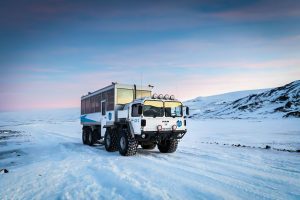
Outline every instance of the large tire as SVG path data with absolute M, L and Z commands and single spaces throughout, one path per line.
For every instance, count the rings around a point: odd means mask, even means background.
M 172 153 L 176 151 L 178 144 L 178 140 L 174 139 L 172 140 L 164 140 L 159 143 L 158 144 L 158 148 L 161 153 Z
M 95 144 L 96 140 L 96 136 L 95 132 L 90 129 L 89 129 L 87 133 L 88 133 L 87 136 L 87 143 L 89 146 L 93 146 Z
M 109 152 L 113 152 L 118 150 L 117 141 L 117 134 L 116 136 L 115 131 L 113 131 L 110 129 L 106 129 L 105 136 L 104 134 L 104 139 L 105 149 Z
M 155 148 L 156 146 L 156 144 L 155 143 L 151 143 L 149 144 L 141 144 L 141 147 L 144 149 L 151 150 Z
M 87 143 L 87 128 L 83 128 L 82 131 L 82 142 L 85 146 Z
M 124 156 L 132 156 L 136 154 L 137 153 L 137 149 L 138 143 L 135 139 L 128 131 L 124 130 L 122 130 L 118 141 L 118 145 L 119 153 Z

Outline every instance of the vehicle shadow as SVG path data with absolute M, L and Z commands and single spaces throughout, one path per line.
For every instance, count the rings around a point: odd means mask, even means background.
M 81 142 L 75 143 L 76 142 L 71 142 L 69 143 L 62 143 L 63 146 L 74 151 L 83 152 L 88 152 L 92 151 L 92 152 L 96 153 L 99 151 L 103 151 L 112 156 L 121 156 L 118 151 L 112 152 L 107 152 L 103 143 L 98 143 L 91 146 L 82 144 Z M 140 147 L 138 147 L 136 156 L 149 156 L 162 158 L 170 154 L 162 153 L 156 148 L 151 150 L 144 149 Z

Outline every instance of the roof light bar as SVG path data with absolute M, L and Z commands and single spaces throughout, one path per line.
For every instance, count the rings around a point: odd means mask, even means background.
M 158 98 L 158 94 L 154 93 L 152 96 L 152 98 L 157 99 Z
M 174 95 L 164 94 L 166 95 L 160 94 L 156 94 L 155 92 L 152 96 L 153 99 L 160 99 L 171 100 L 175 100 L 175 96 Z

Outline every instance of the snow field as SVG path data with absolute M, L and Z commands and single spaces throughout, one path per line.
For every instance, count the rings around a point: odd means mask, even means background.
M 139 148 L 137 156 L 129 157 L 121 157 L 118 152 L 108 153 L 102 145 L 91 147 L 81 144 L 81 127 L 78 120 L 64 119 L 72 113 L 59 118 L 51 117 L 51 119 L 46 117 L 42 121 L 20 119 L 16 120 L 17 127 L 9 120 L 2 120 L 0 129 L 21 131 L 24 136 L 0 141 L 0 168 L 7 168 L 9 173 L 0 175 L 0 199 L 160 199 L 300 199 L 300 160 L 299 153 L 283 152 L 274 150 L 275 147 L 297 149 L 300 142 L 300 130 L 296 119 L 252 121 L 246 120 L 188 120 L 188 132 L 179 144 L 177 151 L 172 154 L 160 154 L 157 148 L 150 151 Z M 224 143 L 256 146 L 254 148 L 241 148 L 222 144 Z M 271 149 L 259 149 L 267 144 L 271 145 Z

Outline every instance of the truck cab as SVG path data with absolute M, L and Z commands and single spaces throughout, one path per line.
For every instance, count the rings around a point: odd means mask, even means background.
M 137 143 L 134 145 L 140 145 L 144 149 L 152 149 L 156 147 L 156 144 L 161 153 L 172 153 L 176 151 L 178 145 L 179 139 L 183 138 L 187 131 L 186 124 L 186 117 L 189 113 L 188 108 L 183 106 L 182 102 L 175 99 L 174 96 L 164 95 L 166 96 L 153 94 L 152 97 L 148 97 L 137 99 L 132 102 L 127 104 L 122 110 L 118 111 L 118 118 L 120 126 L 124 125 L 129 137 Z M 119 143 L 119 149 L 128 147 L 128 138 L 122 138 L 122 135 L 118 141 Z
M 128 109 L 128 118 L 132 125 L 133 130 L 134 134 L 141 138 L 140 140 L 147 141 L 155 138 L 152 137 L 159 137 L 161 138 L 165 135 L 171 134 L 173 138 L 181 139 L 187 130 L 186 127 L 186 118 L 185 120 L 186 113 L 183 112 L 183 106 L 181 102 L 177 100 L 164 99 L 152 98 L 145 98 L 143 99 L 137 100 L 129 104 L 125 109 Z

